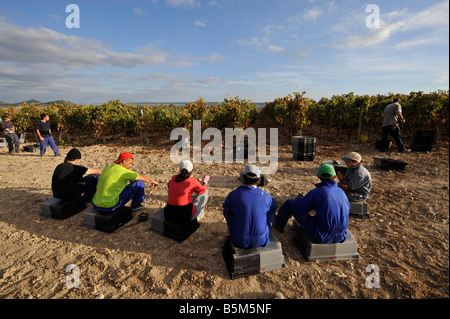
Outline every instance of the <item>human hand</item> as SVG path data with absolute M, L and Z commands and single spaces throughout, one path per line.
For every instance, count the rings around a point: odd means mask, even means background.
M 152 180 L 151 184 L 153 188 L 158 188 L 159 185 L 157 181 L 153 180 Z

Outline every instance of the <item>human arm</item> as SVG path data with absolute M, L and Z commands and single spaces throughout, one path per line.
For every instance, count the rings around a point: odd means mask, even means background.
M 267 214 L 267 224 L 269 228 L 270 229 L 271 229 L 275 220 L 276 216 L 277 205 L 274 199 L 272 198 L 271 197 L 270 208 Z
M 141 181 L 142 181 L 146 183 L 150 184 L 155 188 L 157 188 L 159 186 L 158 182 L 149 177 L 141 175 L 137 175 L 139 176 L 135 179 Z
M 232 229 L 233 219 L 233 213 L 231 207 L 231 203 L 230 196 L 229 194 L 222 205 L 223 209 L 223 214 L 226 220 L 227 226 L 230 233 Z
M 396 114 L 397 118 L 402 122 L 400 123 L 405 123 L 405 120 L 402 114 L 402 112 L 397 112 Z
M 44 139 L 41 135 L 39 129 L 36 129 L 37 134 L 40 141 L 44 141 Z
M 102 170 L 96 169 L 88 169 L 85 174 L 86 175 L 100 175 L 102 174 Z
M 36 129 L 37 135 L 40 141 L 44 141 L 44 139 L 41 134 L 40 131 L 40 127 L 41 127 L 40 123 L 42 122 L 38 122 L 36 126 Z
M 202 183 L 202 186 L 207 187 L 210 177 L 211 176 L 205 175 Z

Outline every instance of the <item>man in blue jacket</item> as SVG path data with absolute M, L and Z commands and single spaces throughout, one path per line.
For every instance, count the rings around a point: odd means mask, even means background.
M 241 248 L 252 248 L 263 247 L 269 244 L 269 234 L 274 220 L 277 207 L 276 203 L 272 197 L 268 193 L 257 186 L 261 178 L 261 171 L 256 165 L 248 165 L 244 171 L 242 177 L 245 184 L 241 186 L 229 193 L 223 204 L 223 213 L 226 220 L 231 239 L 234 245 Z
M 282 205 L 276 218 L 274 228 L 283 231 L 288 220 L 293 216 L 296 220 L 307 232 L 313 241 L 319 243 L 338 243 L 342 242 L 346 239 L 350 204 L 344 191 L 340 188 L 335 180 L 336 174 L 333 165 L 324 164 L 319 167 L 317 174 L 321 182 L 315 185 L 316 187 L 304 196 L 300 196 L 292 200 L 288 200 Z M 309 214 L 313 209 L 316 213 L 313 217 Z

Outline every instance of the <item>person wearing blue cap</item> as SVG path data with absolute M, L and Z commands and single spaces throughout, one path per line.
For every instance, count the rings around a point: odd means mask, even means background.
M 274 228 L 282 232 L 289 219 L 293 216 L 298 223 L 305 229 L 313 241 L 317 243 L 339 243 L 344 241 L 347 236 L 347 230 L 350 208 L 350 204 L 344 191 L 340 188 L 335 180 L 336 176 L 335 170 L 333 166 L 328 164 L 323 164 L 318 168 L 317 175 L 322 182 L 315 184 L 316 188 L 310 191 L 304 196 L 299 196 L 293 200 L 286 200 L 280 209 L 276 217 Z M 314 215 L 309 214 L 313 211 L 315 211 Z
M 226 220 L 231 239 L 234 245 L 241 248 L 252 248 L 265 247 L 269 242 L 269 234 L 272 227 L 275 216 L 277 205 L 272 196 L 262 189 L 257 186 L 261 179 L 261 170 L 255 165 L 248 165 L 245 169 L 242 175 L 244 185 L 242 185 L 228 194 L 223 204 L 223 213 Z

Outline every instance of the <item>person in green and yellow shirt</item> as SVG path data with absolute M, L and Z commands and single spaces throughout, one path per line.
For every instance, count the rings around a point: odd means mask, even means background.
M 120 154 L 119 158 L 112 164 L 105 167 L 99 179 L 96 192 L 91 202 L 97 210 L 107 213 L 111 213 L 124 206 L 131 200 L 131 209 L 136 210 L 142 208 L 145 200 L 145 183 L 151 184 L 154 188 L 158 187 L 158 182 L 146 176 L 144 176 L 130 170 L 133 163 L 133 156 L 130 152 L 125 152 Z

